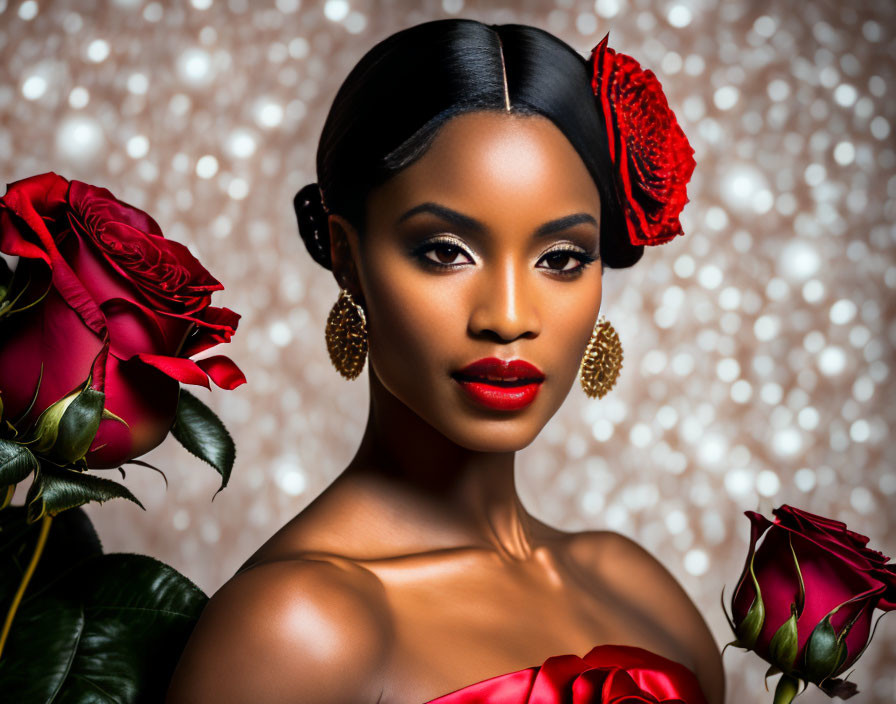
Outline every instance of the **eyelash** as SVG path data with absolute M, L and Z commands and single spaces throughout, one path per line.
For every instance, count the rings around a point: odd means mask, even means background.
M 549 271 L 562 277 L 570 277 L 577 276 L 598 258 L 588 254 L 576 248 L 560 246 L 547 252 L 538 260 L 540 261 L 548 256 L 559 253 L 566 254 L 579 261 L 580 265 L 570 270 L 554 269 L 547 268 Z M 433 240 L 421 246 L 414 253 L 424 264 L 442 272 L 457 267 L 461 264 L 449 264 L 436 261 L 426 256 L 428 252 L 433 251 L 440 247 L 451 248 L 459 251 L 469 256 L 464 248 L 457 244 L 452 240 L 445 239 L 441 240 Z

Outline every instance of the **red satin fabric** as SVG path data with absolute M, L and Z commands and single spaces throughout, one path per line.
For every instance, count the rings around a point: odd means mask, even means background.
M 548 658 L 543 664 L 490 678 L 439 697 L 426 704 L 707 704 L 695 674 L 684 665 L 639 647 L 619 645 L 599 645 L 582 658 L 575 655 L 561 655 Z

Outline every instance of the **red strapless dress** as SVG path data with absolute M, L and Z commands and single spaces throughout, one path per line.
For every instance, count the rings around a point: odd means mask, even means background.
M 619 645 L 601 645 L 595 647 L 582 658 L 575 655 L 562 655 L 550 657 L 541 665 L 489 678 L 431 700 L 429 704 L 708 704 L 695 674 L 684 665 L 639 647 Z

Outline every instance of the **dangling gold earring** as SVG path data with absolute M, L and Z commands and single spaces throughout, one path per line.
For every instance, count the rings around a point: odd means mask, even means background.
M 341 288 L 339 296 L 328 316 L 325 333 L 328 352 L 332 363 L 342 376 L 348 379 L 354 379 L 360 374 L 364 366 L 368 349 L 366 317 L 362 308 L 353 300 L 349 291 Z
M 615 384 L 622 366 L 623 353 L 616 331 L 608 321 L 601 316 L 593 331 L 580 366 L 580 378 L 583 389 L 588 396 L 602 398 Z

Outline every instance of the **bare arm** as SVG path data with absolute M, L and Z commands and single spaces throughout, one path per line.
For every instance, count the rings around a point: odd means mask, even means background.
M 376 703 L 380 696 L 383 670 L 391 640 L 391 626 L 380 583 L 370 572 L 325 561 L 297 560 L 261 564 L 234 577 L 212 597 L 202 614 L 180 660 L 169 689 L 166 704 L 293 704 L 298 701 L 308 704 Z

